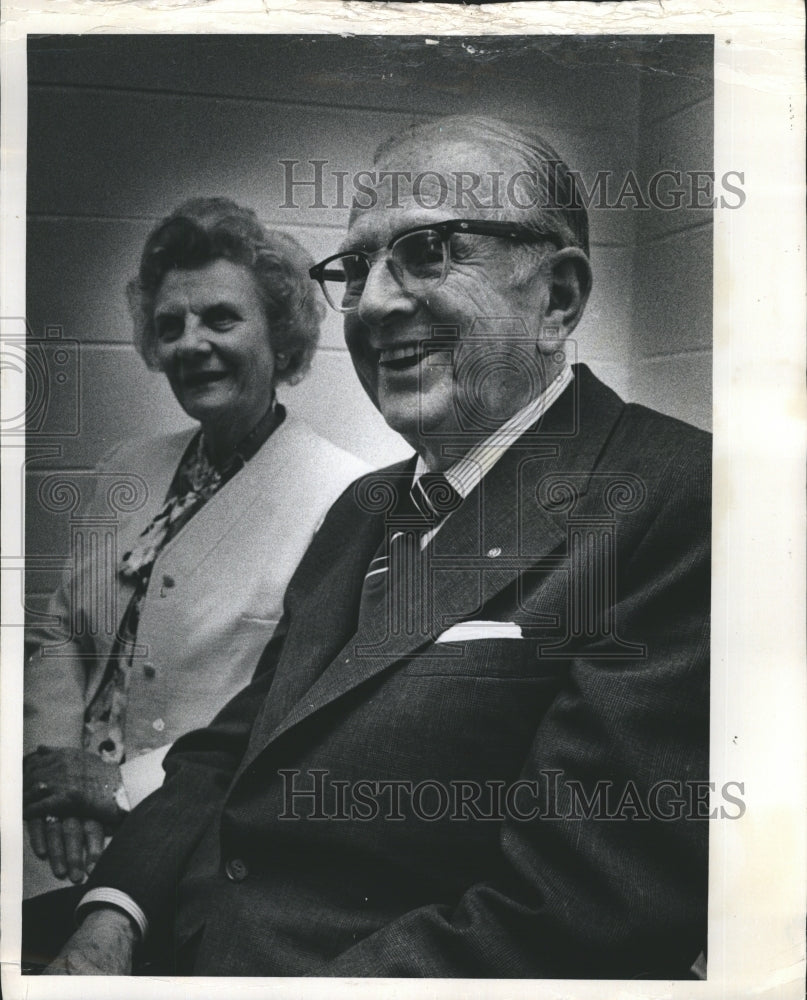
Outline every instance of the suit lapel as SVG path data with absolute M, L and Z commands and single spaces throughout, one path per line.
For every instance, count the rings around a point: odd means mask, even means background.
M 305 715 L 362 680 L 347 668 L 355 666 L 354 658 L 346 650 L 351 647 L 358 619 L 365 573 L 385 534 L 386 516 L 402 483 L 410 483 L 415 460 L 364 477 L 353 486 L 353 504 L 345 501 L 329 515 L 328 529 L 318 535 L 290 584 L 286 602 L 297 622 L 285 642 L 270 694 L 256 723 L 251 743 L 254 753 Z M 245 765 L 254 754 L 248 753 Z
M 623 401 L 582 366 L 575 366 L 575 380 L 543 419 L 530 428 L 504 455 L 433 540 L 431 575 L 432 619 L 435 635 L 457 622 L 479 616 L 483 608 L 527 570 L 566 545 L 568 517 L 575 504 L 586 495 L 596 461 L 623 408 Z M 549 618 L 533 620 L 532 625 L 552 624 Z
M 390 630 L 387 606 L 378 606 L 356 635 L 345 637 L 344 604 L 326 610 L 350 580 L 353 606 L 348 619 L 355 625 L 362 578 L 384 529 L 384 515 L 369 518 L 357 510 L 353 535 L 345 536 L 347 550 L 322 578 L 306 607 L 328 617 L 317 622 L 318 633 L 328 622 L 345 642 L 326 664 L 320 654 L 305 666 L 292 650 L 285 649 L 280 702 L 265 712 L 261 745 L 255 745 L 256 752 L 320 709 L 401 660 L 417 654 L 451 623 L 472 618 L 527 568 L 565 544 L 569 493 L 557 484 L 568 483 L 578 497 L 585 494 L 596 459 L 625 404 L 583 366 L 576 366 L 576 379 L 548 414 L 503 455 L 491 472 L 440 528 L 428 551 L 430 585 L 425 619 L 412 632 Z
M 309 706 L 317 680 L 331 663 L 338 661 L 338 655 L 351 638 L 355 629 L 365 572 L 383 536 L 383 516 L 368 518 L 351 518 L 352 523 L 346 525 L 339 550 L 323 554 L 318 563 L 321 571 L 294 579 L 289 592 L 290 601 L 295 604 L 298 589 L 304 595 L 299 604 L 299 614 L 311 620 L 311 628 L 297 627 L 287 639 L 261 720 L 261 726 L 268 735 L 297 706 Z

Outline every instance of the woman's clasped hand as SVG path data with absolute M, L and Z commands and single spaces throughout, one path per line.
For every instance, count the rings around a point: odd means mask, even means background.
M 31 846 L 38 857 L 50 859 L 54 874 L 78 882 L 91 870 L 103 850 L 105 837 L 118 826 L 127 811 L 119 765 L 104 761 L 99 755 L 75 748 L 57 748 L 40 745 L 35 752 L 27 755 L 23 762 L 23 817 L 27 821 Z

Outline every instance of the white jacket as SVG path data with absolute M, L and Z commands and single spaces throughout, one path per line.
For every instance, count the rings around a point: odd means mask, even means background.
M 249 679 L 279 620 L 286 585 L 329 506 L 351 481 L 368 470 L 364 464 L 289 415 L 244 468 L 207 502 L 157 558 L 142 608 L 131 675 L 126 719 L 124 782 L 133 804 L 162 782 L 161 760 L 169 745 L 185 732 L 204 725 Z M 119 561 L 160 508 L 193 430 L 167 436 L 126 443 L 108 454 L 95 471 L 91 501 L 77 506 L 71 517 L 73 548 L 71 562 L 46 612 L 57 623 L 30 629 L 26 636 L 24 751 L 40 745 L 81 747 L 84 712 L 102 681 L 116 627 L 133 591 L 115 573 Z

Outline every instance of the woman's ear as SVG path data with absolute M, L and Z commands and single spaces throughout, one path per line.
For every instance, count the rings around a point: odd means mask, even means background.
M 539 349 L 546 353 L 557 350 L 576 327 L 583 313 L 591 289 L 592 277 L 590 264 L 587 256 L 580 248 L 566 247 L 551 254 L 541 263 L 549 293 L 539 341 Z

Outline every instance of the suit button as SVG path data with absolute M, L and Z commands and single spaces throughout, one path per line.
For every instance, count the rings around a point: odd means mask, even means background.
M 156 669 L 153 664 L 149 663 L 145 663 L 143 666 L 143 671 L 144 675 L 148 678 L 154 678 L 156 675 Z
M 245 862 L 239 858 L 228 859 L 225 865 L 225 872 L 228 878 L 234 882 L 240 882 L 247 878 L 248 874 L 248 868 Z
M 162 583 L 165 588 L 173 588 L 175 585 L 175 581 L 173 577 L 167 574 L 165 574 L 162 579 Z

